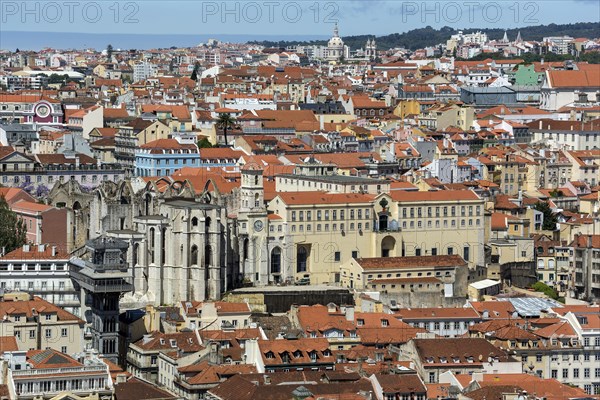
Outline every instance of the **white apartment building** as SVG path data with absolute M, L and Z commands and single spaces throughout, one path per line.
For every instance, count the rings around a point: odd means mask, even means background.
M 68 398 L 106 400 L 113 399 L 114 388 L 108 365 L 96 356 L 92 354 L 83 356 L 80 361 L 54 350 L 42 350 L 10 352 L 4 353 L 2 362 L 7 364 L 7 370 L 6 383 L 11 397 L 25 400 L 36 399 L 47 399 Z
M 69 274 L 69 256 L 64 250 L 42 244 L 37 246 L 27 245 L 0 258 L 0 274 L 2 278 L 0 282 L 0 289 L 6 292 L 15 291 L 25 292 L 32 296 L 37 296 L 79 317 L 80 311 L 80 293 L 75 289 Z
M 150 62 L 146 61 L 142 61 L 134 64 L 133 69 L 133 77 L 134 83 L 148 78 L 156 75 L 157 71 L 157 66 Z

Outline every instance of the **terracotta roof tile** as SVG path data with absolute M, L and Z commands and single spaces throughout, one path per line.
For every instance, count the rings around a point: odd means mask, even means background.
M 439 190 L 435 191 L 394 191 L 390 194 L 393 200 L 399 202 L 437 202 L 460 201 L 465 201 L 480 200 L 479 196 L 474 191 L 466 190 Z
M 464 266 L 468 264 L 458 255 L 438 255 L 436 256 L 420 256 L 398 257 L 364 258 L 357 259 L 356 262 L 365 270 L 390 269 L 425 267 L 449 267 Z

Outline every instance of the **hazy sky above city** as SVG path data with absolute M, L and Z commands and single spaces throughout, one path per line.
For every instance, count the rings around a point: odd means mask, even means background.
M 186 34 L 213 35 L 216 39 L 221 34 L 330 36 L 335 22 L 339 22 L 341 36 L 372 33 L 378 35 L 404 31 L 429 25 L 438 28 L 446 25 L 458 28 L 506 28 L 553 23 L 591 22 L 600 20 L 600 2 L 594 0 L 542 1 L 442 1 L 438 2 L 361 0 L 333 1 L 179 1 L 78 1 L 62 2 L 30 1 L 26 2 L 2 0 L 0 4 L 0 43 L 2 30 L 15 31 L 149 34 Z

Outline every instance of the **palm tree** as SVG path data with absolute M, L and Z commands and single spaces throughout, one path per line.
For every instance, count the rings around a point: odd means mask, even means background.
M 223 130 L 225 145 L 228 146 L 227 133 L 228 129 L 234 125 L 235 121 L 235 119 L 228 113 L 220 113 L 217 120 L 217 127 Z

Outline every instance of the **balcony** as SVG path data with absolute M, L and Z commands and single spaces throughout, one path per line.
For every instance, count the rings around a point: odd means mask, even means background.
M 41 375 L 55 374 L 62 375 L 72 374 L 79 375 L 83 372 L 89 373 L 96 372 L 101 375 L 106 374 L 106 366 L 99 366 L 71 367 L 61 368 L 39 369 L 17 370 L 11 371 L 13 377 L 21 377 Z
M 80 271 L 71 270 L 71 277 L 80 285 L 87 290 L 98 293 L 119 292 L 129 292 L 133 290 L 133 285 L 131 282 L 131 277 L 96 278 L 89 277 L 79 272 Z
M 384 234 L 396 232 L 401 232 L 402 230 L 402 228 L 398 226 L 399 227 L 391 228 L 389 227 L 385 229 L 380 229 L 376 228 L 372 231 L 380 234 Z

